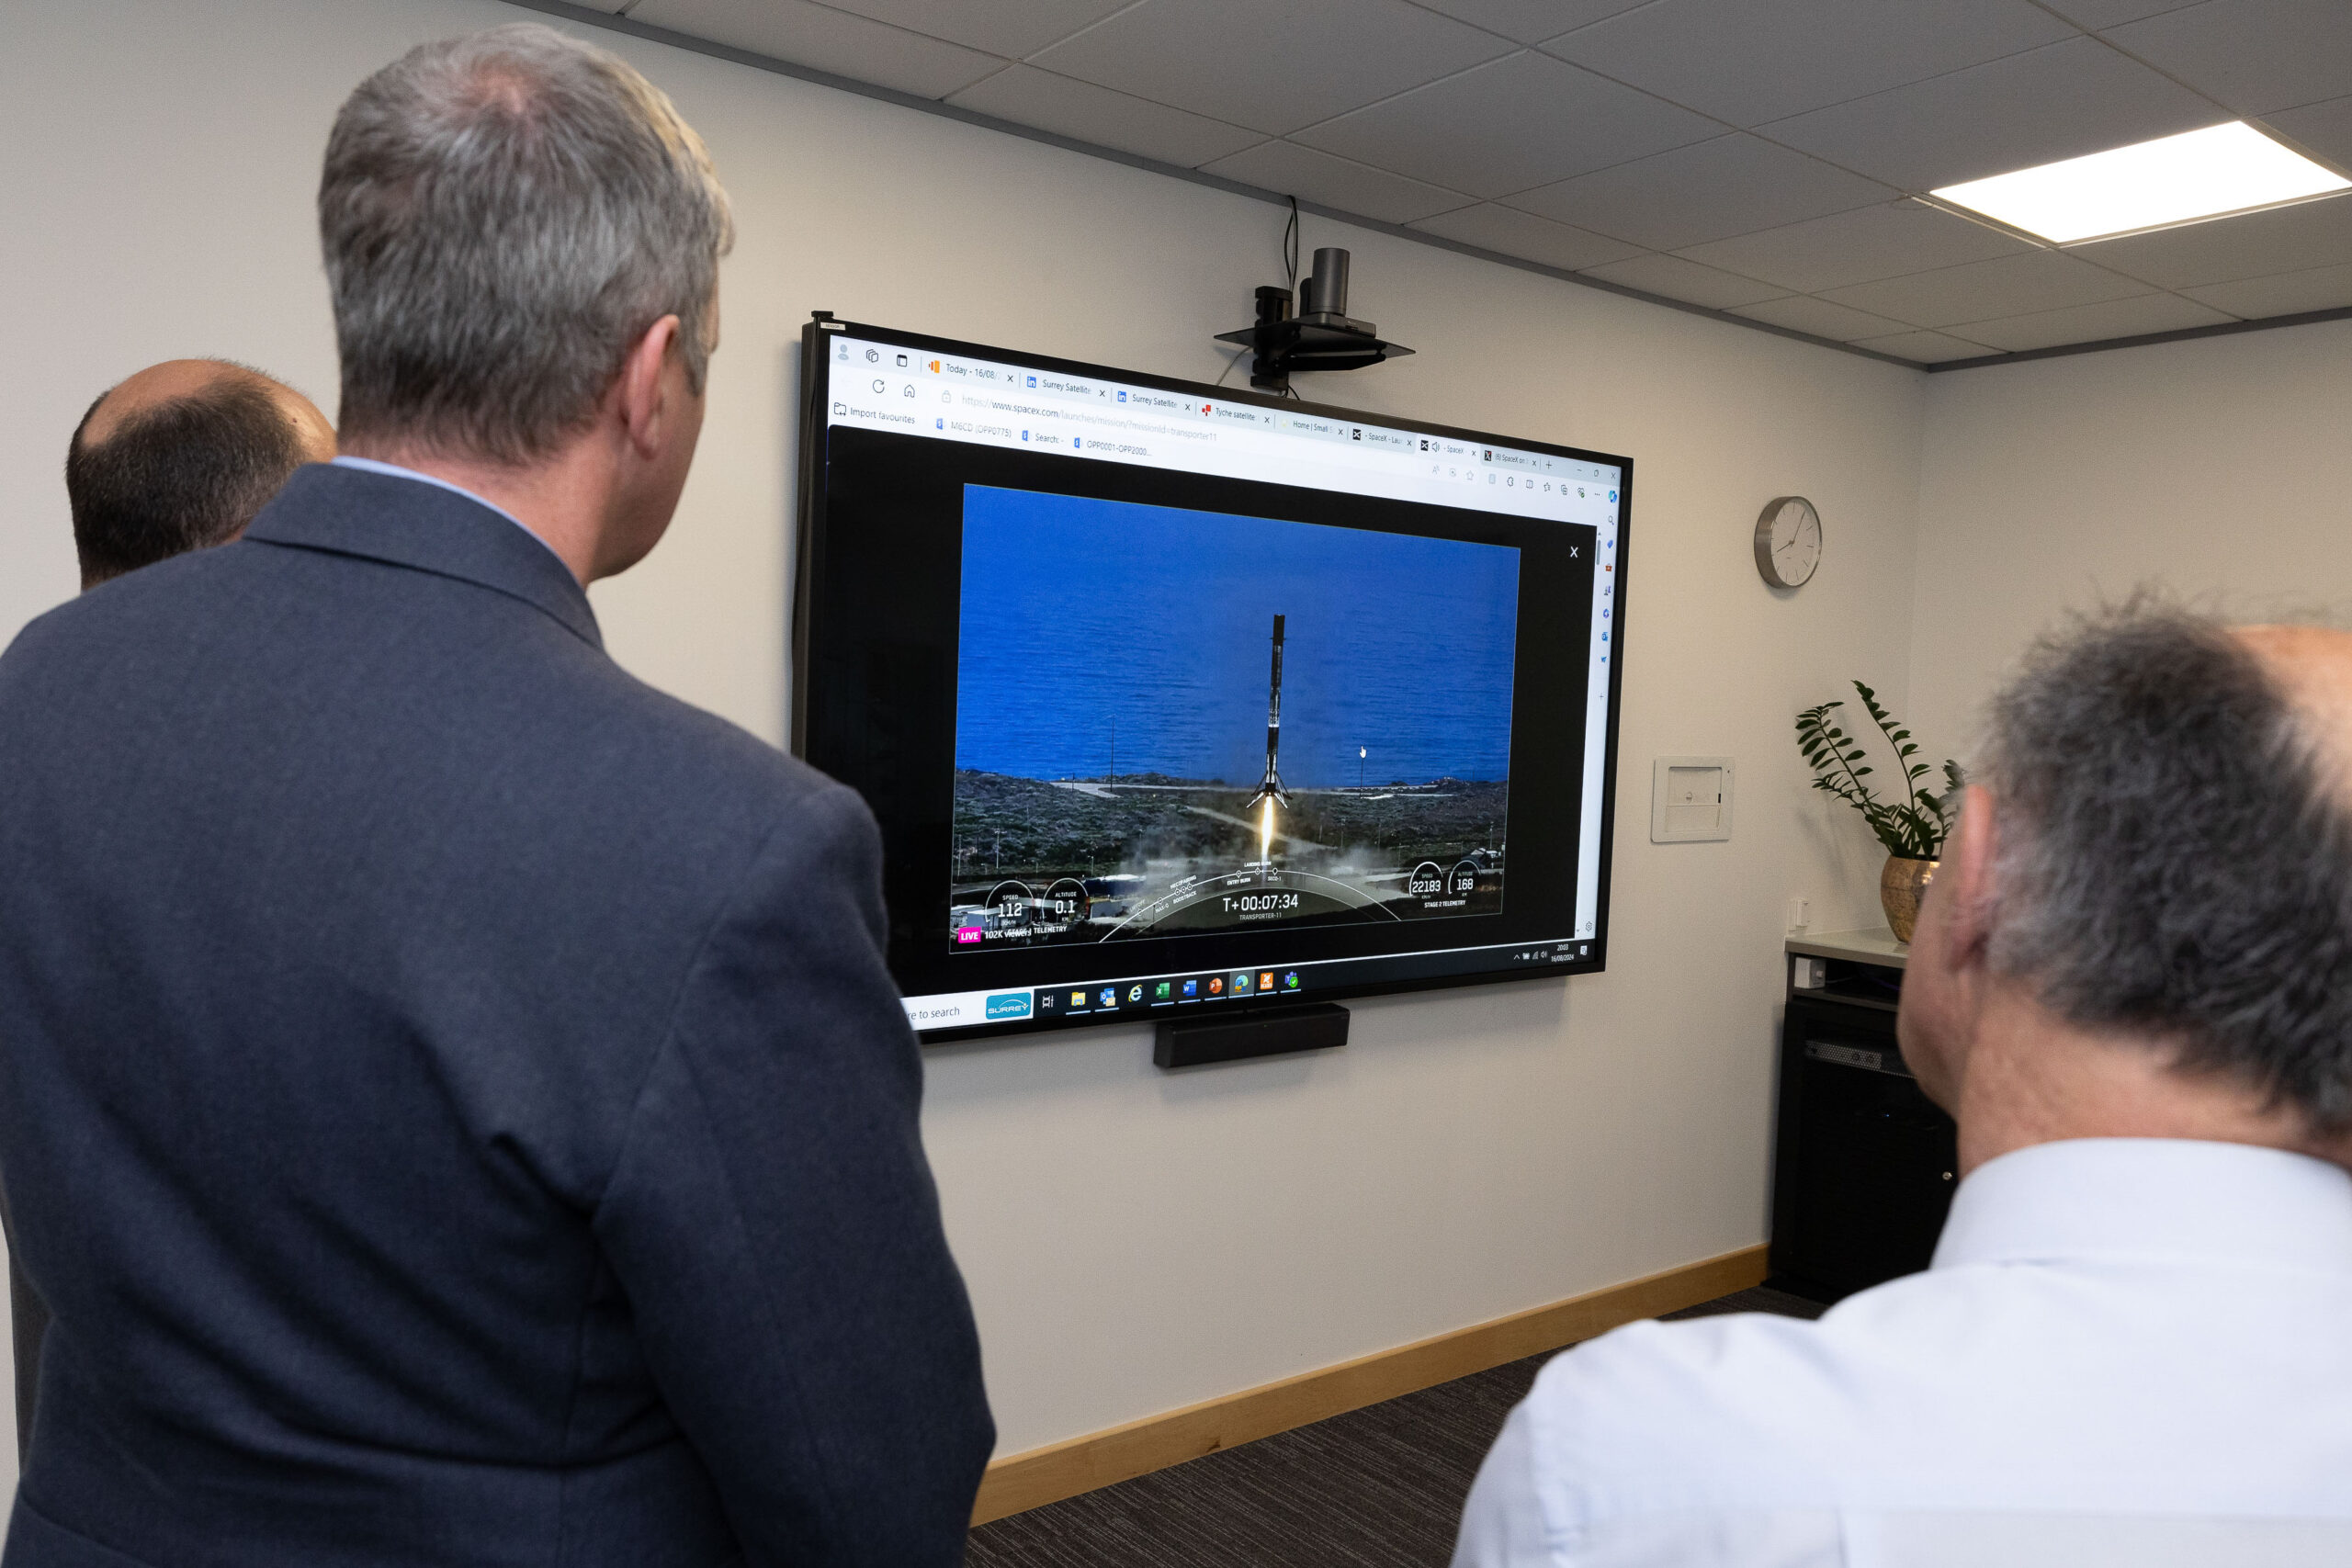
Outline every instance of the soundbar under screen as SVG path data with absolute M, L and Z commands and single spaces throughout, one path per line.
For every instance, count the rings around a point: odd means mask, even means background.
M 933 1039 L 1600 968 L 1606 958 L 1608 852 L 1631 463 L 1618 457 L 1260 397 L 830 321 L 810 328 L 794 672 L 795 749 L 865 796 L 883 829 L 890 964 L 914 1025 Z

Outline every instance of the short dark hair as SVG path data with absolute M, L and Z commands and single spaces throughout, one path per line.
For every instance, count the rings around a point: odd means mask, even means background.
M 2233 1077 L 2301 1111 L 2323 1134 L 2352 1128 L 2352 819 L 2326 750 L 2262 660 L 2213 620 L 2142 599 L 2083 621 L 2033 648 L 2021 676 L 1996 699 L 1982 776 L 1995 793 L 1998 840 L 1990 959 L 1996 972 L 2027 980 L 2052 1010 L 2081 1027 L 2137 1032 L 2172 1043 L 2179 1069 Z
M 257 375 L 224 377 L 213 385 L 131 414 L 98 444 L 85 441 L 87 428 L 104 396 L 86 412 L 69 446 L 65 479 L 85 588 L 184 552 L 224 543 L 235 537 L 308 457 L 299 428 Z

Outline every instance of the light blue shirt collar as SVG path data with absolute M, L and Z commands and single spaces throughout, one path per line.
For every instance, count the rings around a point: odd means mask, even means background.
M 2247 1267 L 2304 1267 L 2352 1273 L 2352 1175 L 2334 1164 L 2303 1155 L 2237 1144 L 2191 1139 L 2082 1138 L 2033 1145 L 1990 1159 L 1960 1184 L 1934 1255 L 1934 1268 L 2096 1259 L 2195 1260 Z
M 435 476 L 407 468 L 364 457 L 340 455 L 331 459 L 332 465 L 395 478 L 410 479 L 432 485 L 465 498 L 491 510 L 521 530 L 552 555 L 557 553 L 548 542 L 510 513 L 477 493 Z

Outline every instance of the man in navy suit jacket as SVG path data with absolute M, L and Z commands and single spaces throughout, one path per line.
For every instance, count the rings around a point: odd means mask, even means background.
M 634 563 L 667 526 L 695 443 L 729 214 L 700 143 L 657 91 L 605 52 L 526 27 L 420 49 L 362 85 L 337 118 L 319 202 L 342 351 L 344 459 L 301 469 L 239 542 L 132 572 L 36 621 L 0 662 L 0 1157 L 27 1269 L 53 1310 L 35 1438 L 6 1538 L 9 1568 L 51 1564 L 953 1564 L 991 1441 L 972 1322 L 919 1140 L 920 1060 L 885 965 L 876 829 L 854 795 L 756 740 L 627 676 L 605 655 L 582 584 Z

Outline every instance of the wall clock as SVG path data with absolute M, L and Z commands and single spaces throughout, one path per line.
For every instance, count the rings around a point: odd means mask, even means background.
M 1792 589 L 1803 586 L 1815 573 L 1823 552 L 1823 534 L 1820 517 L 1813 503 L 1800 495 L 1776 498 L 1763 509 L 1755 528 L 1754 547 L 1757 568 L 1768 585 Z

